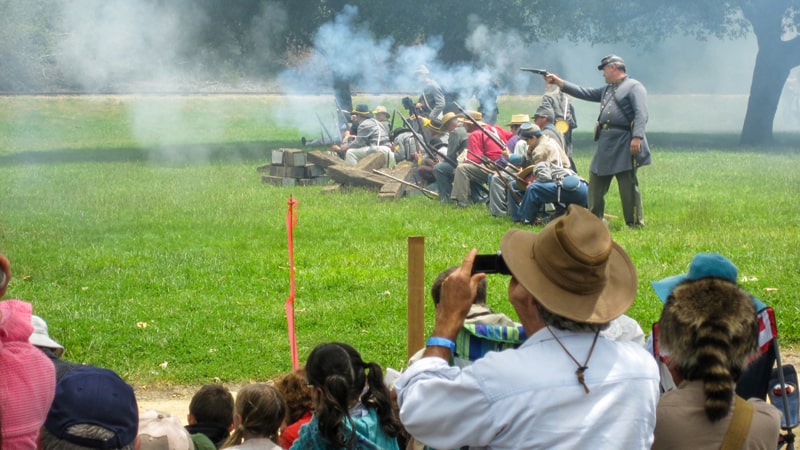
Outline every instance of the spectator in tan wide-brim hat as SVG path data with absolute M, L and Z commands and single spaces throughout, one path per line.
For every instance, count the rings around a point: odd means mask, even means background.
M 497 273 L 510 275 L 508 297 L 528 337 L 520 347 L 491 353 L 460 370 L 447 364 L 453 353 L 457 334 L 463 324 L 478 286 L 486 274 L 472 272 L 477 250 L 469 252 L 459 268 L 445 279 L 431 337 L 422 358 L 407 369 L 395 384 L 402 422 L 410 435 L 434 448 L 486 447 L 493 448 L 593 448 L 598 449 L 651 448 L 655 423 L 655 412 L 659 394 L 657 365 L 639 342 L 608 340 L 599 333 L 633 305 L 638 281 L 635 269 L 626 252 L 613 240 L 606 226 L 586 209 L 572 205 L 565 214 L 551 222 L 539 233 L 513 228 L 502 237 L 499 249 L 507 269 L 497 268 Z M 569 418 L 581 417 L 573 424 Z

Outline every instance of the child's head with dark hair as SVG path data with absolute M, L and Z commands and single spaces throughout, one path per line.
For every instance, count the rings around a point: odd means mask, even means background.
M 276 387 L 279 389 L 283 396 L 287 406 L 287 415 L 286 420 L 287 424 L 291 424 L 297 421 L 307 412 L 313 410 L 313 401 L 312 390 L 308 385 L 305 368 L 300 368 L 287 374 L 276 383 Z
M 378 415 L 380 426 L 387 435 L 397 437 L 403 429 L 392 406 L 388 390 L 383 383 L 383 375 L 380 366 L 375 363 L 365 363 L 359 353 L 350 345 L 342 343 L 327 343 L 318 345 L 311 353 L 306 364 L 308 381 L 315 388 L 320 390 L 315 412 L 319 425 L 320 433 L 335 447 L 351 447 L 355 438 L 355 433 L 346 433 L 347 422 L 354 428 L 349 412 L 350 405 L 359 400 L 365 407 L 375 409 Z
M 441 289 L 444 282 L 447 277 L 461 266 L 451 266 L 440 273 L 436 278 L 432 284 L 430 293 L 435 305 L 438 305 L 441 299 Z M 473 304 L 478 304 L 485 305 L 486 303 L 488 279 L 484 278 L 479 282 L 475 298 L 473 300 Z
M 230 391 L 220 384 L 209 384 L 201 387 L 193 396 L 189 405 L 189 424 L 205 424 L 214 425 L 229 430 L 233 423 L 234 399 Z
M 244 440 L 252 438 L 268 438 L 277 444 L 279 430 L 285 418 L 286 412 L 286 404 L 279 390 L 271 385 L 260 383 L 245 385 L 238 393 L 236 397 L 234 411 L 235 411 L 234 420 L 235 427 L 230 437 L 224 444 L 222 448 L 241 444 Z

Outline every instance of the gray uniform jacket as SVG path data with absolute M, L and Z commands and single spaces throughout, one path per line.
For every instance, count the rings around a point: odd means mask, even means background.
M 465 128 L 461 124 L 448 134 L 447 156 L 454 161 L 456 161 L 459 154 L 465 150 L 467 146 L 468 134 Z
M 590 165 L 590 171 L 600 176 L 607 176 L 633 169 L 633 160 L 630 153 L 630 143 L 633 136 L 641 137 L 641 153 L 636 157 L 637 166 L 651 165 L 651 155 L 645 132 L 648 117 L 646 88 L 639 82 L 627 76 L 618 83 L 610 84 L 600 88 L 586 88 L 565 81 L 562 91 L 578 99 L 602 103 L 598 122 L 600 129 L 595 152 Z
M 348 148 L 358 148 L 381 145 L 386 146 L 390 146 L 390 139 L 389 124 L 385 122 L 381 122 L 373 118 L 367 118 L 361 122 L 358 126 L 356 138 L 352 142 L 348 144 Z
M 444 92 L 440 85 L 435 80 L 428 80 L 422 94 L 419 99 L 419 102 L 423 104 L 424 113 L 430 118 L 437 119 L 441 119 L 443 115 L 446 100 Z

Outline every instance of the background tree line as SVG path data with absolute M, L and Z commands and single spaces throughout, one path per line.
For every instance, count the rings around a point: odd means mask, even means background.
M 218 83 L 235 86 L 246 80 L 268 80 L 312 51 L 316 31 L 349 5 L 358 7 L 358 24 L 378 36 L 391 39 L 394 45 L 413 45 L 439 36 L 442 46 L 436 57 L 444 65 L 471 61 L 476 56 L 468 50 L 466 40 L 476 19 L 490 30 L 514 29 L 526 44 L 562 40 L 591 43 L 626 43 L 648 47 L 676 34 L 703 39 L 711 37 L 734 38 L 753 32 L 759 45 L 750 91 L 750 101 L 742 130 L 741 143 L 758 144 L 772 141 L 772 124 L 783 87 L 792 69 L 800 64 L 800 40 L 797 35 L 800 18 L 800 0 L 671 0 L 630 0 L 612 5 L 598 0 L 508 0 L 493 2 L 473 0 L 407 1 L 397 2 L 361 0 L 137 0 L 133 2 L 90 0 L 0 0 L 0 92 L 14 93 L 87 91 L 118 92 L 147 89 L 156 73 L 159 79 L 196 86 Z M 130 26 L 98 32 L 114 17 L 122 15 L 130 19 Z M 674 70 L 677 77 L 690 67 L 680 67 L 680 61 L 665 61 L 665 70 Z M 135 50 L 152 53 L 153 47 L 159 50 L 154 57 L 133 57 Z M 93 41 L 93 52 L 83 51 L 86 40 Z M 164 28 L 159 35 L 142 31 Z M 102 64 L 113 58 L 120 58 L 113 65 Z M 91 73 L 92 84 L 86 84 L 86 74 Z

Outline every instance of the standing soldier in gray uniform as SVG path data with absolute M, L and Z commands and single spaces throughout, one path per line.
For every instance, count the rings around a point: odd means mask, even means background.
M 553 74 L 547 74 L 547 81 L 560 87 L 563 92 L 579 99 L 600 103 L 600 111 L 596 125 L 594 139 L 597 143 L 596 150 L 590 165 L 589 195 L 588 204 L 590 211 L 599 218 L 603 218 L 605 202 L 604 198 L 614 177 L 617 179 L 624 217 L 627 225 L 634 228 L 644 226 L 641 196 L 636 173 L 639 166 L 651 164 L 651 157 L 645 133 L 645 129 L 648 118 L 646 89 L 640 82 L 628 77 L 623 59 L 615 55 L 608 55 L 602 59 L 598 69 L 602 71 L 607 85 L 600 88 L 585 88 L 564 80 Z
M 416 104 L 417 114 L 423 117 L 440 120 L 443 116 L 446 102 L 444 91 L 438 83 L 429 77 L 430 72 L 426 66 L 420 65 L 414 72 L 419 83 L 423 88 L 422 92 Z

